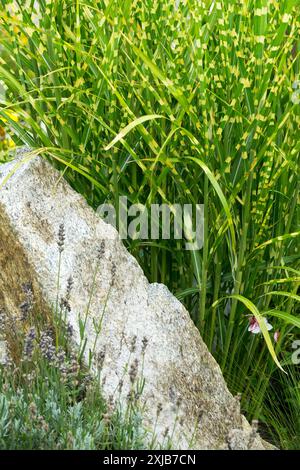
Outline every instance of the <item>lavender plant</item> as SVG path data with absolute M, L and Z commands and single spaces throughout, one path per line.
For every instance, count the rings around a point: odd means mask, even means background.
M 117 400 L 106 400 L 102 397 L 100 376 L 91 375 L 89 369 L 78 359 L 78 354 L 66 340 L 56 347 L 55 328 L 51 325 L 46 325 L 39 332 L 36 327 L 25 328 L 15 341 L 22 339 L 23 351 L 19 363 L 8 358 L 0 366 L 0 449 L 99 449 L 133 449 L 150 448 L 154 438 L 149 438 L 143 424 L 142 408 L 139 404 L 139 398 L 142 392 L 142 387 L 137 376 L 137 365 L 135 361 L 130 368 L 129 373 L 132 389 L 126 405 Z M 105 354 L 98 362 L 98 374 L 100 374 Z M 64 331 L 70 335 L 69 326 L 65 325 Z M 3 318 L 4 324 L 7 318 Z
M 70 303 L 73 280 L 69 277 L 66 292 L 59 302 L 59 309 L 55 308 L 50 319 L 45 315 L 36 316 L 33 311 L 34 295 L 31 282 L 21 286 L 26 299 L 19 307 L 20 316 L 8 314 L 4 309 L 0 309 L 0 338 L 6 347 L 6 359 L 0 363 L 0 449 L 130 449 L 153 448 L 155 444 L 155 433 L 149 437 L 143 425 L 143 408 L 140 403 L 140 398 L 143 392 L 144 380 L 140 376 L 143 366 L 137 358 L 132 359 L 131 355 L 135 352 L 137 337 L 132 337 L 129 363 L 123 374 L 127 374 L 130 385 L 126 403 L 120 399 L 125 377 L 121 377 L 115 397 L 111 396 L 109 400 L 104 400 L 101 390 L 102 382 L 101 374 L 105 358 L 105 349 L 98 352 L 91 351 L 88 365 L 83 362 L 83 349 L 73 341 L 73 329 L 66 319 L 71 309 Z M 62 223 L 58 232 L 58 250 L 61 256 L 64 249 L 65 233 Z M 142 359 L 149 340 L 142 338 Z M 85 337 L 85 325 L 81 322 L 79 326 L 83 341 Z M 97 369 L 97 375 L 90 368 L 92 359 Z M 104 244 L 99 248 L 103 255 Z M 102 325 L 96 331 L 98 336 Z

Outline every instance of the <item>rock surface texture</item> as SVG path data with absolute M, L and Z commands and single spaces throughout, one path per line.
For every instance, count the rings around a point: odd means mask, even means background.
M 164 285 L 149 284 L 136 260 L 125 249 L 115 229 L 101 220 L 82 198 L 62 179 L 60 174 L 42 156 L 28 157 L 25 151 L 20 153 L 14 161 L 0 166 L 0 288 L 0 306 L 14 313 L 21 302 L 21 284 L 29 281 L 33 284 L 37 308 L 50 312 L 56 300 L 59 258 L 57 235 L 60 224 L 64 223 L 65 235 L 64 249 L 61 255 L 60 278 L 60 295 L 64 294 L 69 276 L 73 278 L 74 284 L 70 301 L 71 310 L 68 319 L 74 328 L 76 337 L 79 342 L 78 318 L 86 319 L 87 342 L 85 352 L 93 349 L 95 344 L 100 361 L 104 359 L 102 372 L 103 390 L 107 397 L 117 397 L 121 392 L 121 399 L 126 401 L 130 385 L 130 373 L 145 377 L 145 385 L 141 399 L 145 407 L 144 416 L 145 425 L 157 434 L 157 445 L 162 444 L 167 433 L 172 436 L 173 448 L 214 449 L 244 449 L 248 448 L 263 449 L 268 446 L 258 435 L 253 439 L 250 426 L 239 411 L 238 401 L 232 397 L 228 390 L 218 365 L 207 349 L 184 306 L 174 297 Z M 161 403 L 161 410 L 157 417 L 157 410 Z M 124 383 L 120 393 L 119 382 Z M 97 338 L 96 328 L 101 331 Z

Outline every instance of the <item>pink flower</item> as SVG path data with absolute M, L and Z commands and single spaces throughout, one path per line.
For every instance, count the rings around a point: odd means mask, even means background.
M 257 334 L 261 332 L 261 329 L 257 320 L 254 315 L 249 318 L 249 324 L 248 331 L 252 333 L 253 334 Z M 265 323 L 268 331 L 272 329 L 273 328 L 271 324 L 270 325 L 265 317 L 264 319 Z
M 277 343 L 279 339 L 280 335 L 280 333 L 277 329 L 277 331 L 275 331 L 274 336 L 274 341 Z

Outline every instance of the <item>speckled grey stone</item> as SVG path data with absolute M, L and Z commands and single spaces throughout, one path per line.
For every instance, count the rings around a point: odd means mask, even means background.
M 100 352 L 105 349 L 105 358 L 102 372 L 104 395 L 117 397 L 120 379 L 124 381 L 120 399 L 126 400 L 130 384 L 128 373 L 123 371 L 137 358 L 139 375 L 143 375 L 145 384 L 142 400 L 145 407 L 144 415 L 145 425 L 157 434 L 157 445 L 163 444 L 166 427 L 172 435 L 173 448 L 216 449 L 247 448 L 251 429 L 245 418 L 240 415 L 236 402 L 229 392 L 218 365 L 207 349 L 184 306 L 174 297 L 164 285 L 149 284 L 136 260 L 125 249 L 116 230 L 100 219 L 81 197 L 62 179 L 60 174 L 41 156 L 29 156 L 21 152 L 15 161 L 0 166 L 0 267 L 0 305 L 14 312 L 20 303 L 20 287 L 23 282 L 31 281 L 34 286 L 36 307 L 50 313 L 57 296 L 58 259 L 57 234 L 60 223 L 64 223 L 66 239 L 61 261 L 60 278 L 60 294 L 64 294 L 68 277 L 72 275 L 74 286 L 70 302 L 71 310 L 68 318 L 75 331 L 75 338 L 79 343 L 78 316 L 84 317 L 90 299 L 86 330 L 87 334 L 86 356 L 96 340 L 95 325 L 102 321 L 102 328 L 96 343 L 96 351 Z M 265 444 L 258 435 L 251 448 L 263 449 Z M 96 255 L 104 239 L 104 252 L 99 262 Z M 147 337 L 148 343 L 143 358 L 142 351 L 142 340 Z M 135 351 L 130 353 L 132 338 L 137 337 Z M 157 405 L 162 403 L 162 410 L 157 419 Z M 113 280 L 114 265 L 117 272 Z

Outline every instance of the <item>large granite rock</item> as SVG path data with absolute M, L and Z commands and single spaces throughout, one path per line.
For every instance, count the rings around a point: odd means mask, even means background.
M 50 314 L 57 297 L 57 287 L 59 256 L 57 235 L 60 224 L 64 223 L 65 243 L 61 258 L 60 275 L 60 294 L 65 293 L 68 277 L 72 276 L 74 285 L 70 301 L 71 310 L 68 314 L 68 319 L 74 328 L 79 343 L 78 317 L 86 318 L 86 359 L 95 346 L 99 361 L 104 361 L 101 376 L 105 395 L 127 400 L 131 380 L 137 373 L 146 380 L 141 400 L 145 407 L 144 414 L 144 424 L 157 433 L 157 445 L 164 443 L 166 434 L 172 435 L 173 448 L 216 449 L 264 448 L 265 444 L 258 435 L 254 438 L 251 428 L 239 411 L 238 400 L 234 399 L 228 390 L 218 365 L 207 349 L 184 306 L 174 297 L 164 285 L 149 284 L 136 260 L 125 249 L 115 229 L 101 220 L 79 195 L 62 179 L 60 174 L 42 157 L 27 158 L 24 151 L 12 162 L 0 166 L 0 277 L 0 306 L 12 312 L 16 311 L 22 300 L 21 284 L 29 281 L 33 283 L 37 308 Z M 101 323 L 99 337 L 95 331 Z

